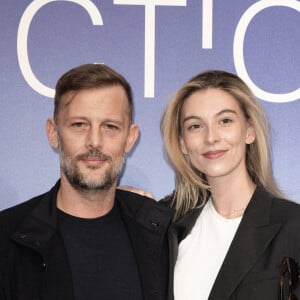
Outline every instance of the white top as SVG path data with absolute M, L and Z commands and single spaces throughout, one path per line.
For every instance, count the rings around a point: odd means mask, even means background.
M 231 219 L 227 219 L 218 214 L 210 199 L 205 205 L 202 211 L 190 233 L 179 245 L 178 254 L 174 272 L 174 292 L 175 300 L 207 300 L 209 296 L 210 292 L 233 238 L 240 223 L 242 217 Z

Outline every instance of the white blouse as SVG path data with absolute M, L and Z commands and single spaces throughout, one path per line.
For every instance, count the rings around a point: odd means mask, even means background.
M 189 235 L 182 241 L 179 246 L 177 259 L 174 272 L 174 294 L 175 300 L 207 300 L 209 296 L 212 287 L 231 243 L 242 218 L 227 219 L 218 214 L 210 199 L 205 205 Z

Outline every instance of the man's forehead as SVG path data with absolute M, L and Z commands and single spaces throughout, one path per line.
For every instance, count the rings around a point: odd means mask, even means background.
M 68 108 L 69 108 L 71 104 L 75 101 L 79 100 L 78 105 L 71 105 L 76 111 L 81 110 L 85 110 L 85 107 L 89 107 L 94 107 L 94 112 L 98 111 L 98 107 L 92 104 L 91 106 L 89 104 L 89 100 L 100 99 L 98 103 L 100 108 L 103 107 L 104 111 L 106 111 L 106 108 L 113 109 L 113 115 L 115 115 L 122 111 L 126 113 L 126 119 L 128 119 L 131 124 L 131 110 L 129 101 L 127 96 L 124 91 L 124 97 L 119 97 L 115 95 L 110 99 L 109 97 L 103 98 L 103 102 L 106 103 L 113 104 L 111 108 L 107 105 L 101 106 L 101 98 L 93 97 L 86 101 L 83 102 L 79 99 L 88 99 L 90 96 L 84 97 L 76 97 L 79 93 L 92 91 L 99 90 L 105 88 L 92 88 L 90 89 L 72 90 L 67 92 L 61 96 L 60 110 L 58 111 L 62 112 Z M 125 100 L 126 102 L 122 101 L 121 99 Z M 93 100 L 92 103 L 96 103 Z M 121 103 L 123 102 L 123 106 Z
M 71 104 L 69 103 L 72 103 L 75 97 L 80 93 L 92 91 L 101 91 L 105 90 L 116 89 L 116 88 L 123 93 L 126 99 L 129 106 L 130 106 L 129 100 L 127 96 L 126 92 L 122 86 L 118 85 L 114 85 L 112 86 L 108 86 L 89 88 L 77 90 L 72 90 L 68 91 L 61 96 L 61 106 L 67 106 Z

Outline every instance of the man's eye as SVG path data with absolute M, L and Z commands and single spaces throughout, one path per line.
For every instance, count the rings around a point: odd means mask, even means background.
M 119 127 L 113 124 L 105 124 L 105 128 L 109 130 L 118 130 L 119 128 Z
M 72 123 L 71 126 L 75 128 L 81 128 L 85 126 L 85 123 L 81 122 L 74 122 L 76 123 Z

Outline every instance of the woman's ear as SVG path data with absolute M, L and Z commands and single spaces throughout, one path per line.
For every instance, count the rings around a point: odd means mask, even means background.
M 180 146 L 181 150 L 184 155 L 187 155 L 188 154 L 187 151 L 185 144 L 185 143 L 182 137 L 179 138 Z
M 51 146 L 52 147 L 56 149 L 58 146 L 59 145 L 58 140 L 57 127 L 55 122 L 54 119 L 48 119 L 46 123 L 46 132 L 49 143 Z
M 251 144 L 255 141 L 256 137 L 256 133 L 254 127 L 250 124 L 248 124 L 247 131 L 246 140 L 246 144 Z

